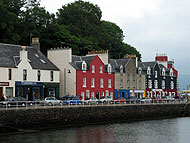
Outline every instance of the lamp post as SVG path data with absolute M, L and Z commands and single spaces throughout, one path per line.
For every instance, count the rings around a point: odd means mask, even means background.
M 68 69 L 68 74 L 69 73 L 71 73 L 70 69 L 69 69 L 64 68 L 64 95 L 65 97 L 67 93 L 66 92 L 67 87 L 66 86 L 66 79 L 67 73 L 66 73 Z

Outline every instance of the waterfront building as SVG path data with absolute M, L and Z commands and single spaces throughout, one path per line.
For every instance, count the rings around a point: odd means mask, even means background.
M 141 70 L 139 69 L 138 71 L 137 62 L 137 58 L 135 55 L 131 55 L 129 56 L 125 56 L 125 58 L 123 59 L 110 59 L 110 62 L 113 68 L 115 75 L 115 99 L 117 99 L 119 97 L 129 98 L 132 96 L 134 96 L 138 98 L 143 98 L 143 97 L 145 94 L 145 75 L 143 75 Z
M 168 61 L 168 57 L 164 54 L 157 54 L 155 58 L 155 61 L 149 62 L 140 62 L 138 63 L 138 67 L 141 68 L 141 69 L 146 76 L 146 95 L 149 97 L 153 98 L 157 97 L 160 98 L 166 96 L 171 96 L 176 97 L 177 95 L 177 89 L 178 87 L 177 82 L 178 72 L 174 67 L 174 61 Z
M 39 99 L 43 99 L 44 97 L 51 96 L 59 97 L 59 73 L 60 73 L 58 68 L 40 52 L 40 47 L 39 40 L 38 38 L 34 38 L 31 45 L 35 47 L 7 44 L 0 43 L 0 97 L 4 94 L 9 97 L 21 96 L 29 100 Z
M 103 96 L 109 96 L 113 97 L 114 95 L 114 74 L 108 60 L 108 51 L 97 51 L 89 52 L 88 55 L 84 56 L 80 56 L 72 55 L 72 49 L 70 48 L 56 48 L 58 49 L 54 49 L 48 50 L 48 58 L 57 66 L 58 66 L 61 71 L 60 93 L 64 96 L 69 95 L 81 95 L 83 99 L 94 97 L 99 98 Z

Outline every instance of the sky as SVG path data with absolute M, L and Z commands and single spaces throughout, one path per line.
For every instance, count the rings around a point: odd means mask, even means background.
M 124 41 L 125 42 L 133 46 L 141 53 L 142 57 L 142 61 L 154 61 L 156 53 L 163 53 L 168 55 L 169 60 L 174 59 L 175 64 L 175 68 L 179 71 L 179 85 L 182 89 L 188 84 L 190 84 L 190 67 L 188 63 L 190 62 L 190 47 L 189 49 L 190 41 L 190 0 L 86 0 L 99 6 L 102 12 L 102 20 L 109 21 L 115 23 L 122 29 L 125 36 Z M 45 7 L 45 9 L 51 13 L 56 13 L 58 9 L 63 5 L 76 1 L 74 0 L 41 0 L 41 6 Z

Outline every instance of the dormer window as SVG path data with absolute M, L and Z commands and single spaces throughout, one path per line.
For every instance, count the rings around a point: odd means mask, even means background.
M 120 73 L 123 74 L 123 66 L 121 64 L 120 69 Z
M 163 68 L 162 73 L 163 76 L 165 76 L 165 68 Z
M 170 69 L 170 75 L 172 78 L 173 74 L 173 69 Z
M 112 71 L 111 66 L 112 65 L 108 64 L 108 72 L 110 75 Z
M 157 71 L 155 71 L 155 78 L 157 78 L 158 74 L 157 76 Z
M 143 74 L 142 73 L 142 70 L 140 66 L 139 68 L 139 75 Z
M 84 60 L 82 63 L 82 68 L 83 72 L 85 72 L 87 68 L 86 62 Z
M 150 67 L 148 67 L 147 72 L 148 76 L 149 75 L 151 74 L 151 70 Z

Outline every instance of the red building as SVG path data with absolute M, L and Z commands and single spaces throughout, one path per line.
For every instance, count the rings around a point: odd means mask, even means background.
M 112 72 L 112 68 L 110 64 L 105 65 L 99 57 L 100 56 L 94 55 L 90 55 L 92 56 L 72 56 L 72 64 L 74 68 L 75 66 L 76 72 L 76 93 L 77 95 L 81 95 L 83 98 L 84 99 L 92 97 L 100 98 L 103 96 L 111 96 L 113 99 L 114 95 L 114 73 Z

